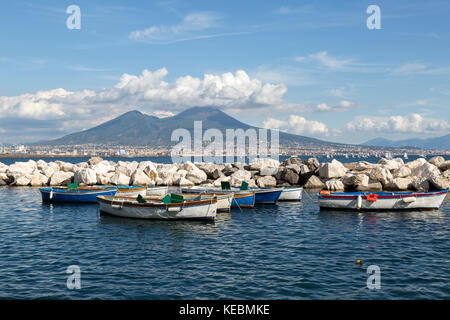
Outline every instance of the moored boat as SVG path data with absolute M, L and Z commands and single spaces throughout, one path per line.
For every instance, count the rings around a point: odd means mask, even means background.
M 117 185 L 119 186 L 111 185 L 99 185 L 98 187 L 118 188 L 116 193 L 115 196 L 137 197 L 138 195 L 145 196 L 146 196 L 147 192 L 147 187 L 145 186 L 137 186 Z
M 283 188 L 251 188 L 250 190 L 255 192 L 255 203 L 258 204 L 275 204 L 278 200 L 283 192 Z
M 356 192 L 352 193 L 321 191 L 318 196 L 319 198 L 319 205 L 321 209 L 362 210 L 430 210 L 439 208 L 448 193 L 449 189 L 444 190 L 427 192 L 377 192 L 373 193 L 363 192 Z
M 126 218 L 148 219 L 159 220 L 214 220 L 217 212 L 217 198 L 213 197 L 201 200 L 190 200 L 174 203 L 164 203 L 163 201 L 147 200 L 143 197 L 145 203 L 131 197 L 99 196 L 97 199 L 100 205 L 100 211 L 111 215 Z
M 301 187 L 284 187 L 278 200 L 279 201 L 301 201 L 302 199 L 303 188 Z
M 198 200 L 207 199 L 215 197 L 217 198 L 217 212 L 230 212 L 231 207 L 233 199 L 233 194 L 231 193 L 181 193 L 183 194 L 179 194 L 184 197 L 184 199 L 194 200 Z
M 78 188 L 56 187 L 47 187 L 45 188 L 40 188 L 43 203 L 44 202 L 50 202 L 73 203 L 97 203 L 97 196 L 114 196 L 117 191 L 117 187 L 82 187 Z

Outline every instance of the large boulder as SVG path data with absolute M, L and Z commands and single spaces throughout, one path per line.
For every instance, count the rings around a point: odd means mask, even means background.
M 155 185 L 155 181 L 151 179 L 150 178 L 143 170 L 139 169 L 138 169 L 132 174 L 131 179 L 131 184 L 134 185 L 150 186 L 154 186 Z
M 277 160 L 269 158 L 254 158 L 250 165 L 252 171 L 253 170 L 260 170 L 261 168 L 270 167 L 278 167 L 280 166 L 280 162 Z
M 27 162 L 17 162 L 9 166 L 7 170 L 6 171 L 6 175 L 7 175 L 9 179 L 13 180 L 13 181 L 18 179 L 19 177 L 28 175 L 28 176 L 33 174 L 33 173 L 37 168 L 37 163 L 31 160 Z
M 74 175 L 74 182 L 87 185 L 93 185 L 97 184 L 97 172 L 92 169 L 87 168 L 85 169 L 81 169 L 76 171 Z
M 91 167 L 98 175 L 104 175 L 109 172 L 113 172 L 115 171 L 115 167 L 110 165 L 108 161 L 102 161 Z
M 207 174 L 203 171 L 197 168 L 190 171 L 188 171 L 185 177 L 186 179 L 190 181 L 195 185 L 201 184 L 202 183 L 207 180 Z
M 220 177 L 213 182 L 214 187 L 221 187 L 221 182 L 229 182 L 231 178 L 232 177 L 226 176 L 222 176 Z
M 305 165 L 307 165 L 310 171 L 316 171 L 320 168 L 320 164 L 317 158 L 310 158 L 306 160 L 305 161 Z
M 231 175 L 230 182 L 232 186 L 237 187 L 241 185 L 243 181 L 248 182 L 251 178 L 251 174 L 249 171 L 243 170 L 239 170 L 237 171 Z
M 183 177 L 181 177 L 174 182 L 174 184 L 181 186 L 194 186 L 195 184 L 191 181 Z
M 334 159 L 329 163 L 322 164 L 319 170 L 319 174 L 321 178 L 329 179 L 334 178 L 340 178 L 344 176 L 348 170 L 338 161 Z
M 441 156 L 437 156 L 433 157 L 429 160 L 427 161 L 430 163 L 438 167 L 441 163 L 445 162 L 445 159 Z
M 55 162 L 59 165 L 59 169 L 60 171 L 69 172 L 74 172 L 74 164 L 62 161 L 57 161 Z
M 441 175 L 435 174 L 428 178 L 428 181 L 431 187 L 438 190 L 442 190 L 446 189 L 450 187 L 450 181 L 443 176 Z
M 450 160 L 446 160 L 448 161 L 445 161 L 439 164 L 439 168 L 441 171 L 445 171 L 450 169 Z
M 130 185 L 130 180 L 132 179 L 128 176 L 120 172 L 116 172 L 112 178 L 111 179 L 111 183 L 115 185 Z
M 260 169 L 260 175 L 263 176 L 275 176 L 278 172 L 279 168 L 277 167 L 264 167 Z
M 108 172 L 104 174 L 97 174 L 97 184 L 102 185 L 109 185 L 111 184 L 111 180 L 112 178 L 115 174 L 115 172 Z
M 91 166 L 94 166 L 99 163 L 103 161 L 103 159 L 99 157 L 93 157 L 88 160 L 88 164 Z
M 349 188 L 368 188 L 369 182 L 369 178 L 367 175 L 363 174 L 354 174 L 356 175 L 351 174 L 347 174 L 343 179 L 343 184 Z
M 304 188 L 307 189 L 322 189 L 324 186 L 324 184 L 317 176 L 313 175 L 312 174 L 304 185 Z
M 369 177 L 371 179 L 377 182 L 379 182 L 383 184 L 384 185 L 386 185 L 393 180 L 393 177 L 391 173 L 387 168 L 381 167 L 375 167 L 375 168 L 371 170 Z
M 274 176 L 263 176 L 259 178 L 258 178 L 256 182 L 258 186 L 259 187 L 263 188 L 264 187 L 272 187 L 276 186 L 277 182 Z
M 31 177 L 29 176 L 23 175 L 19 177 L 13 182 L 13 185 L 20 186 L 29 186 L 31 182 Z
M 337 179 L 332 179 L 325 182 L 325 189 L 332 191 L 342 191 L 346 188 L 345 187 L 342 181 Z
M 405 165 L 402 159 L 401 158 L 391 159 L 390 160 L 382 158 L 382 159 L 379 160 L 378 163 L 379 164 L 391 171 L 396 170 Z
M 427 191 L 430 189 L 430 185 L 428 181 L 428 179 L 425 179 L 417 177 L 413 177 L 411 185 L 412 189 L 416 190 L 417 191 Z
M 282 165 L 285 166 L 294 165 L 292 164 L 299 165 L 303 164 L 302 160 L 300 158 L 292 157 L 290 158 L 289 158 L 283 161 Z
M 288 182 L 292 185 L 297 185 L 299 180 L 299 176 L 294 170 L 288 169 L 287 169 L 284 174 L 283 177 L 284 180 Z
M 394 191 L 404 191 L 412 188 L 412 179 L 408 178 L 395 178 L 385 186 L 386 191 L 387 190 Z
M 65 186 L 71 183 L 74 176 L 74 173 L 70 172 L 57 171 L 51 176 L 50 181 L 50 186 Z
M 419 158 L 415 160 L 407 163 L 406 166 L 412 170 L 416 169 L 416 168 L 421 166 L 426 163 L 427 163 L 426 159 L 422 158 Z
M 427 179 L 435 174 L 438 175 L 440 174 L 440 170 L 434 165 L 430 163 L 426 162 L 421 165 L 413 169 L 411 175 L 417 177 L 425 179 Z
M 392 172 L 394 178 L 403 178 L 411 176 L 412 172 L 411 169 L 405 166 L 404 166 L 397 169 Z
M 35 173 L 29 178 L 31 178 L 30 185 L 33 186 L 44 186 L 48 184 L 49 179 L 47 176 L 40 173 Z

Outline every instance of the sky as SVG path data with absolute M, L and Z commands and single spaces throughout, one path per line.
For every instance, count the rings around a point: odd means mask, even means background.
M 170 116 L 192 106 L 214 106 L 248 124 L 342 143 L 360 143 L 379 137 L 395 140 L 441 136 L 450 133 L 450 3 L 446 1 L 377 1 L 249 1 L 182 1 L 178 0 L 156 1 L 17 1 L 12 2 L 0 1 L 0 142 L 15 143 L 57 138 L 69 133 L 89 128 L 131 110 L 137 110 L 160 117 Z M 367 10 L 370 5 L 377 5 L 380 11 L 380 29 L 368 28 L 374 12 Z M 73 4 L 80 9 L 80 28 L 69 28 L 75 21 L 67 10 Z

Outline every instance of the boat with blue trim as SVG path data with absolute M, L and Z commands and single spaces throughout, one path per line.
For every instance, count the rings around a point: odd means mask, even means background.
M 372 193 L 366 192 L 333 192 L 322 190 L 318 196 L 320 209 L 358 210 L 428 210 L 439 209 L 448 193 L 449 189 L 444 190 L 423 192 L 376 192 Z
M 181 193 L 195 193 L 200 194 L 198 193 L 221 194 L 227 194 L 232 193 L 233 197 L 231 205 L 231 208 L 253 208 L 255 205 L 255 200 L 256 198 L 254 190 L 241 191 L 243 190 L 224 190 L 219 188 L 201 187 L 186 187 L 181 189 Z
M 115 187 L 82 187 L 78 188 L 58 187 L 46 187 L 39 189 L 41 193 L 43 203 L 44 202 L 74 203 L 97 203 L 97 196 L 114 196 L 118 189 Z

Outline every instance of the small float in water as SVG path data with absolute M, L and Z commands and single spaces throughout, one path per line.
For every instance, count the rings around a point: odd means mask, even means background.
M 217 213 L 217 197 L 211 197 L 206 199 L 196 200 L 185 200 L 183 196 L 173 194 L 171 195 L 167 194 L 162 200 L 155 200 L 145 197 L 139 196 L 135 199 L 131 197 L 97 196 L 97 199 L 100 206 L 100 211 L 107 214 L 119 217 L 126 218 L 162 220 L 214 220 Z
M 449 191 L 449 189 L 445 190 L 428 192 L 377 192 L 373 193 L 361 192 L 347 193 L 339 192 L 321 191 L 318 196 L 320 209 L 358 210 L 431 210 L 439 208 Z

